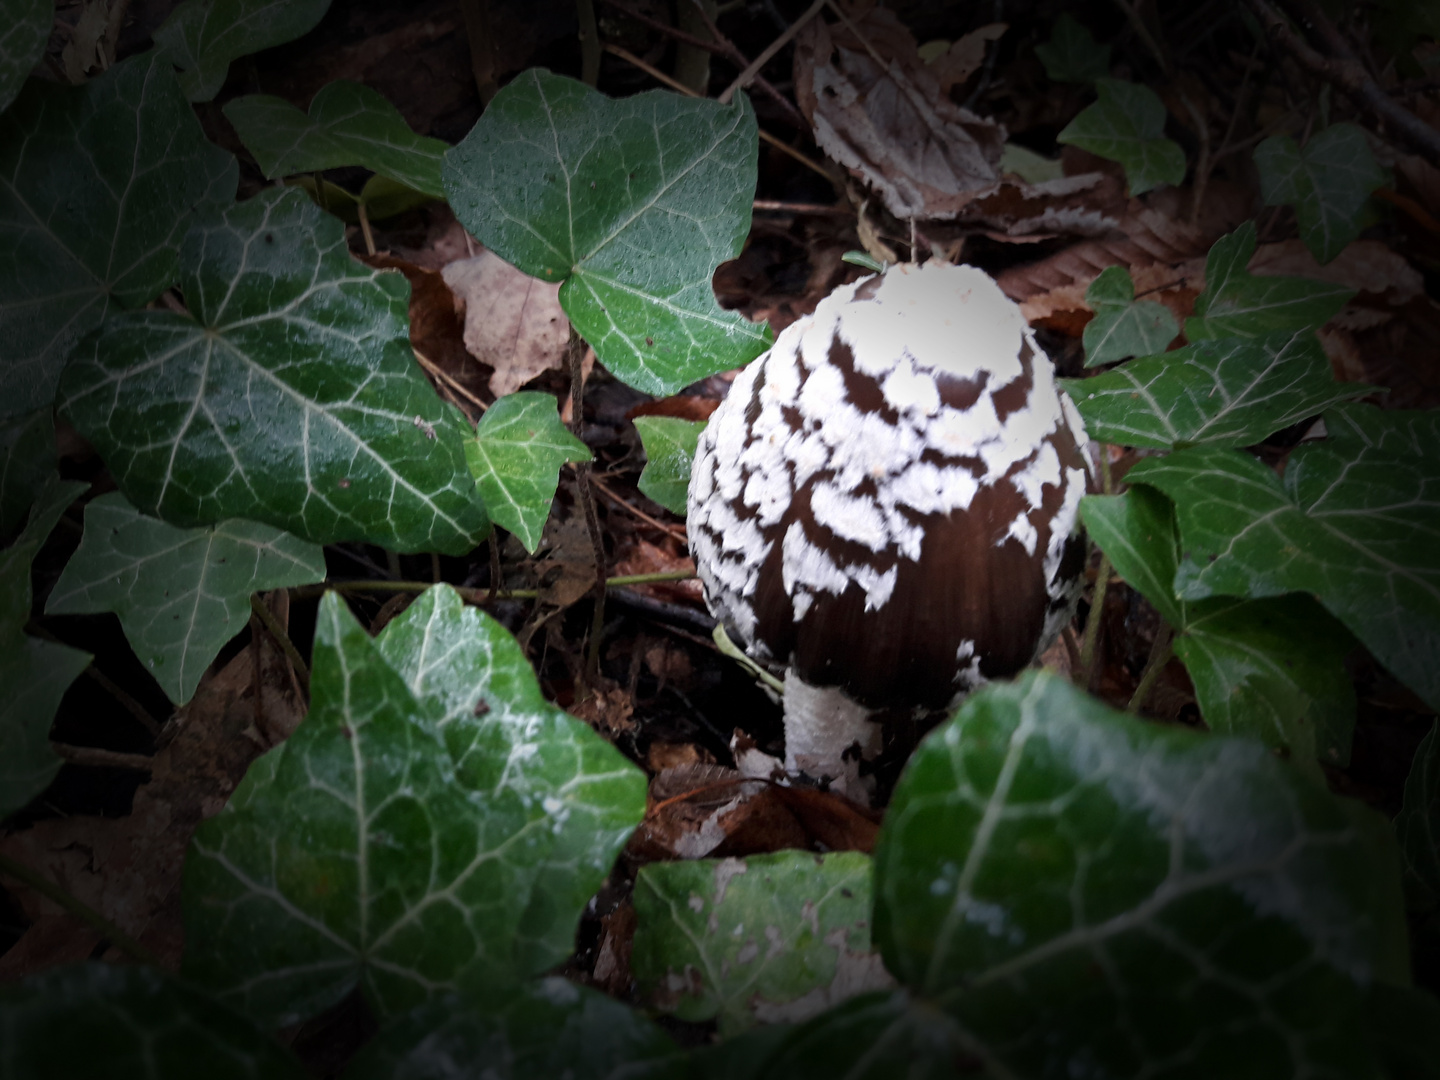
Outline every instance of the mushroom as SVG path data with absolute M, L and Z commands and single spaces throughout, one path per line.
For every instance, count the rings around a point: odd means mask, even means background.
M 1073 616 L 1083 565 L 1083 541 L 1076 531 L 1078 505 L 1091 476 L 1083 424 L 1018 308 L 982 270 L 935 263 L 899 266 L 836 289 L 809 315 L 783 330 L 770 350 L 742 371 L 699 439 L 688 494 L 689 541 L 710 611 L 753 660 L 784 678 L 785 766 L 857 798 L 866 798 L 873 762 L 887 743 L 887 726 L 932 722 L 980 683 L 1020 671 L 1048 647 Z

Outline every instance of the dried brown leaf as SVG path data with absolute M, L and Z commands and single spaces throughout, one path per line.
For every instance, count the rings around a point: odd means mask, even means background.
M 497 398 L 516 390 L 542 372 L 563 366 L 571 328 L 558 301 L 559 284 L 540 281 L 524 274 L 491 252 L 483 251 L 475 257 L 450 263 L 441 273 L 464 313 L 464 344 L 472 356 L 495 369 L 489 380 L 489 388 Z

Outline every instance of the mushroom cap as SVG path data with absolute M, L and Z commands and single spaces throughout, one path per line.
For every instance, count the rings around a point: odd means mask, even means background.
M 778 337 L 772 349 L 742 371 L 700 438 L 689 487 L 689 540 L 710 609 L 753 658 L 820 686 L 834 686 L 868 708 L 943 708 L 984 680 L 1014 673 L 1032 661 L 1070 620 L 1083 562 L 1083 541 L 1072 533 L 1090 474 L 1084 426 L 1016 305 L 979 268 L 934 263 L 904 266 L 840 287 Z

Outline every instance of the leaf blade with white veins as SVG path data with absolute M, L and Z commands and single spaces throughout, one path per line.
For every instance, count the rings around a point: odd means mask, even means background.
M 49 407 L 27 414 L 17 414 L 0 419 L 0 537 L 7 537 L 19 525 L 37 496 L 48 474 L 55 466 L 57 456 L 52 411 Z
M 0 367 L 0 414 L 29 411 L 51 404 L 62 367 L 76 341 L 100 322 L 112 305 L 135 308 L 154 299 L 177 279 L 179 243 L 193 214 L 228 204 L 234 197 L 238 175 L 236 159 L 209 143 L 164 62 L 154 52 L 123 61 L 81 87 L 61 87 L 33 79 L 0 119 L 0 340 L 6 341 L 7 363 Z
M 1178 324 L 1167 308 L 1154 301 L 1135 302 L 1133 280 L 1124 266 L 1111 266 L 1100 273 L 1087 289 L 1085 298 L 1095 315 L 1085 326 L 1082 336 L 1087 369 L 1134 356 L 1147 356 L 1160 352 L 1179 332 Z
M 190 231 L 183 246 L 184 292 L 195 318 L 157 310 L 112 317 L 78 349 L 61 382 L 61 409 L 101 452 L 127 498 L 139 509 L 184 528 L 244 516 L 318 543 L 361 540 L 397 550 L 467 554 L 489 527 L 465 464 L 461 439 L 468 425 L 458 410 L 440 400 L 415 363 L 408 336 L 408 284 L 397 272 L 369 270 L 349 257 L 340 223 L 318 210 L 299 191 L 271 189 Z
M 1178 185 L 1184 178 L 1187 166 L 1181 146 L 1163 135 L 1166 111 L 1161 99 L 1147 87 L 1124 80 L 1101 77 L 1094 81 L 1100 99 L 1076 116 L 1056 137 L 1058 142 L 1074 145 L 1104 158 L 1119 162 L 1124 168 L 1131 195 L 1139 195 L 1161 184 Z
M 360 83 L 341 80 L 326 84 L 312 99 L 308 115 L 283 99 L 267 95 L 251 95 L 233 99 L 222 109 L 268 179 L 358 165 L 438 199 L 445 198 L 440 169 L 448 143 L 415 134 L 395 107 L 378 92 Z
M 1294 206 L 1302 239 L 1320 264 L 1329 262 L 1360 234 L 1362 211 L 1372 192 L 1387 181 L 1386 173 L 1375 160 L 1361 128 L 1343 121 L 1316 133 L 1301 149 L 1289 135 L 1274 135 L 1261 142 L 1253 152 L 1265 204 Z
M 1440 654 L 1440 483 L 1432 459 L 1397 456 L 1376 447 L 1333 438 L 1301 445 L 1289 458 L 1283 483 L 1265 465 L 1237 451 L 1199 446 L 1139 463 L 1127 480 L 1157 487 L 1175 501 L 1184 555 L 1174 583 L 1179 594 L 1196 599 L 1217 595 L 1260 597 L 1292 592 L 1310 592 L 1371 650 L 1378 660 L 1432 704 L 1440 704 L 1440 673 L 1433 658 Z
M 1092 378 L 1063 380 L 1094 438 L 1122 445 L 1168 449 L 1194 445 L 1239 446 L 1252 445 L 1276 431 L 1314 415 L 1339 402 L 1374 392 L 1368 385 L 1336 382 L 1321 344 L 1313 331 L 1303 330 L 1291 335 L 1274 335 L 1258 339 L 1228 338 L 1201 341 L 1157 356 L 1141 357 Z
M 1176 1075 L 1379 1077 L 1363 1041 L 1363 987 L 1388 961 L 1389 936 L 1402 916 L 1384 872 L 1388 864 L 1347 802 L 1302 778 L 1257 743 L 1156 727 L 1120 714 L 1046 672 L 1028 672 L 1012 684 L 987 686 L 970 697 L 953 720 L 930 735 L 911 759 L 889 808 L 876 852 L 876 932 L 889 968 L 916 992 L 927 996 L 1012 1076 L 1061 1076 L 1079 1059 L 1094 1076 L 1164 1075 L 1176 1060 L 1191 1065 Z
M 686 514 L 688 489 L 692 465 L 701 431 L 706 427 L 705 422 L 684 420 L 679 418 L 642 416 L 635 419 L 635 426 L 640 435 L 647 459 L 638 484 L 641 491 L 664 508 L 682 517 Z
M 183 704 L 193 695 L 201 677 L 222 647 L 249 623 L 251 593 L 323 581 L 326 571 L 323 550 L 269 526 L 237 519 L 202 528 L 180 529 L 140 514 L 117 492 L 95 498 L 86 508 L 83 539 L 47 600 L 47 614 L 82 614 L 110 611 L 118 615 L 132 649 L 174 703 Z
M 1246 268 L 1258 245 L 1254 221 L 1247 221 L 1233 232 L 1215 241 L 1207 255 L 1204 292 L 1195 300 L 1195 315 L 1186 320 L 1185 331 L 1190 342 L 1227 337 L 1256 337 L 1318 328 L 1339 312 L 1354 291 L 1344 286 L 1306 278 L 1251 275 Z
M 1046 74 L 1052 81 L 1088 84 L 1109 74 L 1111 45 L 1098 43 L 1088 28 L 1067 12 L 1062 12 L 1054 22 L 1049 40 L 1035 46 L 1034 51 L 1045 67 Z
M 484 245 L 529 275 L 562 284 L 560 297 L 567 314 L 607 368 L 625 383 L 650 393 L 667 394 L 713 372 L 742 365 L 769 346 L 769 332 L 719 307 L 710 282 L 717 264 L 738 255 L 749 227 L 758 147 L 754 113 L 742 94 L 730 107 L 655 90 L 614 101 L 576 81 L 531 68 L 501 91 L 466 139 L 446 155 L 445 187 L 458 218 Z
M 222 89 L 231 61 L 295 39 L 313 29 L 329 8 L 331 0 L 185 0 L 154 33 L 153 38 L 180 71 L 180 83 L 190 101 L 209 101 Z
M 457 784 L 447 751 L 424 718 L 422 708 L 333 591 L 322 599 L 317 624 L 309 712 L 272 765 L 243 783 L 225 812 L 201 824 L 191 841 L 183 881 L 187 976 L 270 1026 L 293 1022 L 331 1006 L 359 984 L 380 1016 L 401 1012 L 433 995 L 471 985 L 514 981 L 514 935 L 529 896 L 541 826 L 510 790 L 484 797 Z
M 557 489 L 560 468 L 566 463 L 591 461 L 591 451 L 560 422 L 555 396 L 543 392 L 521 391 L 501 397 L 488 408 L 478 425 L 474 437 L 465 441 L 466 459 L 492 521 L 514 534 L 532 555 L 538 546 Z
M 428 590 L 388 624 L 376 642 L 381 655 L 402 678 L 431 717 L 454 762 L 458 782 L 483 794 L 513 791 L 525 806 L 546 816 L 551 847 L 540 858 L 537 883 L 516 934 L 517 966 L 532 974 L 552 968 L 572 952 L 579 918 L 645 811 L 645 776 L 598 733 L 545 700 L 529 662 L 512 635 L 485 613 L 464 604 L 456 591 L 442 585 Z
M 634 897 L 637 920 L 631 965 L 642 992 L 657 1007 L 689 1022 L 718 1018 L 721 1034 L 728 1036 L 758 1023 L 807 1019 L 852 995 L 893 985 L 870 941 L 871 862 L 868 856 L 852 851 L 819 856 L 797 851 L 782 851 L 746 859 L 700 860 L 648 864 L 637 875 Z
M 54 9 L 50 0 L 0 0 L 0 112 L 9 107 L 29 73 L 40 60 L 53 23 Z

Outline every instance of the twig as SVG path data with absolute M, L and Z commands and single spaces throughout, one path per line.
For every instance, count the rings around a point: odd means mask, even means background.
M 836 216 L 853 217 L 855 213 L 853 206 L 820 204 L 763 199 L 756 199 L 751 203 L 754 211 L 785 213 L 799 215 Z
M 363 200 L 357 200 L 355 204 L 359 223 L 367 254 L 372 257 L 376 255 L 377 251 L 365 206 Z
M 1208 119 L 1198 107 L 1194 105 L 1189 96 L 1184 90 L 1180 88 L 1179 95 L 1196 126 L 1196 130 L 1200 145 L 1192 194 L 1192 203 L 1189 223 L 1192 229 L 1198 224 L 1203 198 L 1211 167 L 1211 146 Z
M 495 530 L 493 526 L 487 543 L 489 551 L 490 582 L 486 601 L 491 604 L 496 601 L 501 583 L 502 571 L 499 553 L 499 548 Z
M 614 504 L 653 527 L 682 542 L 687 542 L 688 538 L 686 532 L 682 529 L 667 525 L 627 502 L 610 489 L 592 473 L 590 480 L 591 485 Z
M 264 625 L 267 631 L 280 647 L 293 667 L 303 690 L 308 694 L 310 682 L 310 674 L 306 664 L 284 628 L 258 593 L 252 593 L 250 599 L 251 609 Z
M 1091 604 L 1084 630 L 1080 658 L 1078 685 L 1088 690 L 1093 686 L 1100 633 L 1101 620 L 1111 569 L 1109 557 L 1101 550 L 1095 586 L 1092 592 Z
M 1155 58 L 1163 73 L 1168 76 L 1171 72 L 1171 65 L 1160 43 L 1151 33 L 1140 14 L 1137 6 L 1124 0 L 1114 0 L 1115 5 L 1123 12 L 1142 42 Z
M 79 746 L 51 741 L 50 745 L 53 752 L 65 762 L 85 767 L 112 768 L 149 773 L 152 769 L 154 762 L 150 755 L 123 752 L 94 747 Z
M 1321 12 L 1306 0 L 1280 0 L 1284 8 L 1302 25 L 1308 27 L 1333 55 L 1322 55 L 1296 34 L 1267 0 L 1244 0 L 1270 37 L 1292 55 L 1302 66 L 1346 92 L 1355 102 L 1394 132 L 1414 152 L 1425 158 L 1430 164 L 1440 167 L 1440 133 L 1389 96 L 1376 82 L 1339 32 Z
M 582 69 L 581 80 L 590 87 L 595 87 L 598 81 L 601 54 L 600 37 L 592 0 L 575 0 L 578 25 L 578 34 L 582 57 Z
M 1126 709 L 1127 713 L 1136 714 L 1142 708 L 1172 655 L 1173 629 L 1166 623 L 1162 621 L 1153 642 L 1144 671 Z
M 431 582 L 401 580 L 367 579 L 352 581 L 343 581 L 298 587 L 292 590 L 292 595 L 298 599 L 313 598 L 330 589 L 348 593 L 370 593 L 423 592 L 433 587 Z M 605 589 L 636 585 L 660 584 L 696 579 L 695 571 L 667 571 L 644 574 L 614 576 L 604 580 Z M 462 586 L 452 586 L 465 602 L 476 606 L 486 604 L 489 590 Z M 500 599 L 531 600 L 539 598 L 539 590 L 529 589 L 503 590 Z
M 700 97 L 696 92 L 622 47 L 605 42 L 604 50 L 626 61 L 677 92 L 693 97 Z M 824 168 L 764 129 L 758 129 L 759 138 L 789 156 L 826 179 L 839 191 L 840 186 Z
M 100 933 L 116 949 L 141 962 L 159 967 L 161 963 L 157 956 L 95 910 L 58 885 L 52 882 L 33 869 L 0 853 L 0 873 L 25 884 L 75 916 Z
M 457 381 L 447 372 L 424 354 L 412 347 L 417 360 L 427 372 L 444 383 L 467 401 L 474 405 L 483 413 L 488 409 L 488 404 L 479 398 Z
M 592 589 L 593 605 L 592 623 L 585 672 L 585 682 L 595 685 L 599 672 L 599 655 L 604 623 L 607 565 L 603 537 L 590 484 L 591 466 L 589 462 L 579 462 L 574 465 L 578 491 L 594 553 L 596 580 Z M 577 438 L 583 438 L 584 341 L 572 325 L 568 353 L 571 384 L 572 430 Z
M 986 49 L 981 72 L 975 86 L 962 104 L 962 109 L 973 110 L 978 104 L 980 99 L 988 89 L 992 80 L 999 53 L 998 43 L 992 41 Z M 991 18 L 992 23 L 1004 22 L 1004 0 L 994 0 Z
M 471 60 L 472 75 L 483 106 L 489 104 L 499 89 L 495 74 L 492 24 L 490 20 L 488 0 L 459 0 L 465 25 Z
M 723 104 L 728 104 L 736 91 L 749 85 L 767 63 L 806 25 L 822 10 L 828 0 L 816 0 L 810 7 L 803 13 L 754 60 L 736 78 L 716 99 Z

